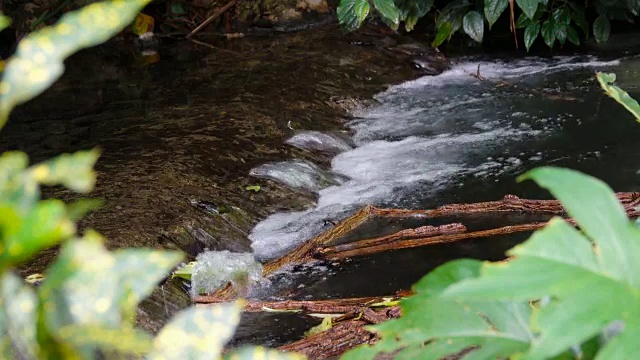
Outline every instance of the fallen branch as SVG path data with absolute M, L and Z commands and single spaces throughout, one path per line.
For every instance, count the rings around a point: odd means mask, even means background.
M 192 31 L 185 38 L 189 39 L 197 33 L 216 19 L 230 8 L 235 5 L 238 1 L 239 0 L 231 0 L 231 1 L 222 7 Z
M 243 310 L 247 312 L 299 312 L 305 314 L 347 314 L 363 308 L 380 307 L 387 307 L 400 299 L 400 295 L 385 297 L 368 297 L 337 299 L 295 301 L 297 300 L 274 301 L 261 301 L 251 300 L 246 303 Z M 198 296 L 198 304 L 212 304 L 221 302 L 217 298 L 206 296 Z M 404 297 L 410 293 L 405 293 Z
M 399 317 L 401 313 L 399 307 L 392 307 L 387 309 L 376 311 L 369 310 L 372 314 L 364 315 L 358 319 L 353 319 L 335 324 L 331 329 L 286 345 L 279 347 L 278 350 L 296 352 L 304 355 L 311 359 L 324 359 L 339 355 L 359 345 L 367 343 L 372 344 L 377 341 L 376 335 L 366 330 L 365 326 L 376 323 Z

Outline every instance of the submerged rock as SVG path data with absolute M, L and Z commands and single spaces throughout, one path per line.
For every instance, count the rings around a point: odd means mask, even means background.
M 326 152 L 335 154 L 350 150 L 354 148 L 346 142 L 346 141 L 335 135 L 316 131 L 303 131 L 295 135 L 287 140 L 286 143 L 295 147 L 305 150 L 312 150 Z
M 253 254 L 249 253 L 234 253 L 226 251 L 207 251 L 197 256 L 191 279 L 193 296 L 211 293 L 227 283 L 232 283 L 234 287 L 241 290 L 241 292 L 247 292 L 250 287 L 259 282 L 262 278 L 262 268 L 261 264 L 255 261 Z
M 326 172 L 314 164 L 306 161 L 296 160 L 266 164 L 262 165 L 249 171 L 251 176 L 270 179 L 276 181 L 293 188 L 310 191 L 317 192 L 324 188 L 344 182 L 344 178 L 337 175 Z

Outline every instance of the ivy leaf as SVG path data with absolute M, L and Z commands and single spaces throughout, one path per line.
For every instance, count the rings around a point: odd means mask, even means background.
M 581 45 L 580 44 L 580 39 L 578 33 L 573 27 L 569 26 L 567 29 L 567 39 L 573 44 L 577 46 Z
M 627 110 L 635 116 L 636 120 L 640 122 L 640 106 L 637 101 L 630 96 L 627 92 L 612 84 L 616 81 L 616 74 L 597 73 L 597 78 L 603 90 L 611 97 L 626 108 Z
M 516 2 L 521 9 L 522 9 L 524 14 L 530 19 L 533 19 L 538 7 L 538 4 L 541 2 L 538 0 L 516 0 Z
M 242 303 L 238 302 L 198 308 L 190 308 L 179 313 L 162 329 L 154 341 L 154 348 L 148 358 L 152 360 L 211 359 L 219 358 L 223 347 L 232 336 L 239 322 Z M 176 343 L 176 339 L 182 340 Z
M 374 0 L 373 3 L 377 11 L 388 21 L 397 26 L 399 22 L 399 15 L 398 10 L 394 4 L 393 0 Z
M 516 21 L 516 28 L 518 29 L 522 28 L 526 28 L 529 24 L 537 22 L 529 18 L 523 13 L 522 12 Z
M 435 47 L 441 45 L 444 41 L 448 39 L 452 32 L 452 26 L 450 22 L 446 22 L 439 27 L 435 38 L 432 43 L 432 46 Z
M 474 41 L 481 43 L 483 39 L 484 25 L 484 21 L 481 14 L 476 11 L 469 11 L 465 16 L 463 20 L 463 28 L 466 34 L 470 36 Z
M 529 51 L 531 46 L 535 41 L 540 31 L 541 26 L 539 22 L 534 22 L 536 23 L 530 23 L 525 29 L 524 36 L 526 50 Z
M 544 21 L 541 27 L 541 33 L 545 44 L 552 49 L 555 42 L 556 36 L 555 28 L 554 24 L 552 20 L 548 20 Z
M 595 38 L 598 43 L 605 42 L 609 38 L 611 27 L 609 20 L 605 15 L 601 15 L 593 22 L 593 33 Z
M 368 15 L 370 10 L 370 6 L 368 0 L 341 0 L 337 9 L 338 19 L 344 31 L 350 32 L 356 30 L 364 21 Z
M 508 0 L 486 0 L 485 3 L 485 9 L 484 7 L 485 16 L 489 24 L 490 30 L 492 26 L 508 6 Z
M 64 70 L 63 60 L 80 49 L 96 45 L 104 42 L 133 21 L 136 15 L 150 0 L 115 0 L 111 1 L 94 3 L 79 10 L 65 14 L 54 26 L 41 29 L 30 34 L 18 44 L 15 54 L 6 63 L 0 85 L 0 129 L 4 126 L 9 114 L 14 107 L 31 99 L 41 93 L 60 77 Z
M 444 292 L 443 297 L 460 301 L 491 300 L 509 301 L 548 298 L 551 302 L 533 314 L 532 325 L 539 333 L 525 357 L 532 359 L 551 358 L 575 344 L 583 343 L 615 324 L 624 330 L 603 345 L 595 358 L 602 359 L 618 359 L 627 357 L 636 346 L 640 333 L 640 265 L 635 258 L 640 251 L 640 230 L 627 217 L 623 207 L 611 189 L 602 181 L 569 169 L 542 167 L 525 174 L 521 179 L 531 179 L 550 191 L 564 206 L 568 214 L 576 220 L 582 231 L 576 229 L 561 218 L 553 218 L 545 228 L 534 233 L 530 239 L 510 250 L 511 261 L 483 265 L 482 276 L 453 285 Z
M 299 354 L 291 353 L 287 353 L 276 350 L 267 349 L 263 347 L 259 346 L 248 346 L 232 352 L 229 355 L 225 356 L 225 359 L 230 360 L 303 360 L 307 358 Z

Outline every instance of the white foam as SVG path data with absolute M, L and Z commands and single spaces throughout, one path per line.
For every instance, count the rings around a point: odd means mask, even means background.
M 290 187 L 298 189 L 316 192 L 323 188 L 341 183 L 344 179 L 324 171 L 314 164 L 306 161 L 297 160 L 265 164 L 252 169 L 249 174 L 256 177 L 265 178 L 280 182 Z
M 531 157 L 520 150 L 512 155 L 514 145 L 560 130 L 554 123 L 561 124 L 564 117 L 545 98 L 532 96 L 530 92 L 498 87 L 493 81 L 568 70 L 584 67 L 599 67 L 617 65 L 619 61 L 602 61 L 589 57 L 565 57 L 553 59 L 529 59 L 507 62 L 485 62 L 463 61 L 439 76 L 427 77 L 392 87 L 377 97 L 382 104 L 360 113 L 360 117 L 349 124 L 355 131 L 354 141 L 358 147 L 341 153 L 332 160 L 332 171 L 349 179 L 343 183 L 320 190 L 317 206 L 307 211 L 275 214 L 260 222 L 251 233 L 252 247 L 257 258 L 264 261 L 281 255 L 332 226 L 324 220 L 340 220 L 365 204 L 384 206 L 422 206 L 415 197 L 427 198 L 451 186 L 459 186 L 461 177 L 469 175 L 482 178 L 489 178 L 522 171 L 523 160 Z M 480 81 L 469 74 L 476 74 L 479 63 L 481 75 L 491 81 Z

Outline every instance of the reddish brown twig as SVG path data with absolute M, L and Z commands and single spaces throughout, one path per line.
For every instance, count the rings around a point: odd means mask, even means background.
M 216 19 L 230 8 L 236 4 L 238 0 L 231 0 L 231 1 L 222 7 L 192 31 L 185 38 L 189 39 L 192 37 L 202 29 L 208 25 Z

